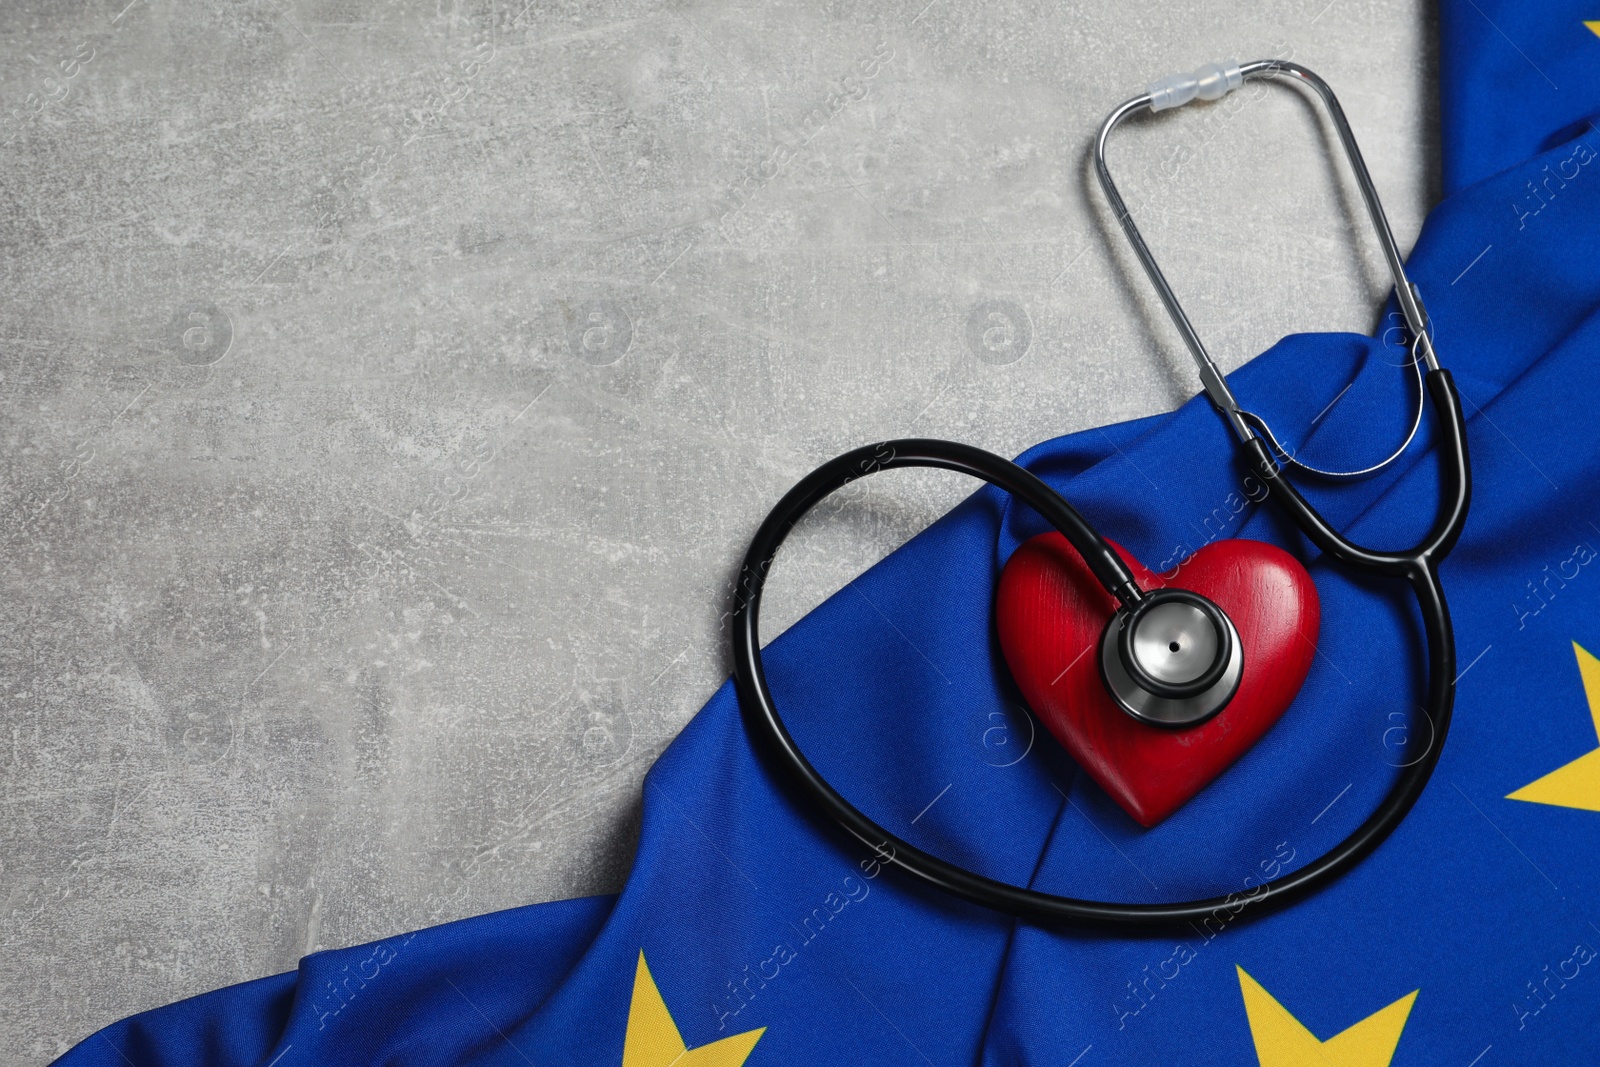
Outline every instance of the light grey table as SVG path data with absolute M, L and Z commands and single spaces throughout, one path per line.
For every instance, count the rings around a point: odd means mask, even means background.
M 250 0 L 13 0 L 0 11 L 0 248 L 6 260 L 0 311 L 0 736 L 1 1064 L 39 1064 L 121 1015 L 292 966 L 301 954 L 518 904 L 616 890 L 628 872 L 644 770 L 728 673 L 724 619 L 734 568 L 754 524 L 792 481 L 832 453 L 884 436 L 945 435 L 1009 454 L 1057 434 L 1173 408 L 1196 389 L 1194 373 L 1089 182 L 1088 138 L 1104 113 L 1154 76 L 1217 59 L 1293 55 L 1339 89 L 1406 247 L 1438 189 L 1430 8 L 1377 0 L 1012 4 L 949 0 L 861 3 Z M 1236 366 L 1288 331 L 1373 328 L 1386 275 L 1312 108 L 1281 87 L 1119 134 L 1115 160 L 1142 223 L 1224 366 Z M 773 633 L 973 489 L 956 476 L 892 474 L 810 524 L 786 551 L 769 598 Z

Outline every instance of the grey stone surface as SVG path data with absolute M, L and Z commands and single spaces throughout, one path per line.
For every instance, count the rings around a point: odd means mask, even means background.
M 39 1064 L 114 1018 L 221 985 L 291 968 L 302 953 L 522 903 L 617 889 L 630 861 L 642 774 L 728 671 L 722 620 L 736 560 L 765 507 L 818 460 L 886 435 L 941 434 L 1012 454 L 1045 437 L 1174 407 L 1197 388 L 1191 368 L 1089 185 L 1087 139 L 1105 112 L 1153 76 L 1219 58 L 1293 54 L 1339 88 L 1406 246 L 1436 192 L 1433 31 L 1427 6 L 1380 0 L 1008 4 L 953 0 L 865 3 L 242 0 L 11 0 L 0 9 L 0 434 L 0 798 L 0 898 L 4 903 L 0 1064 Z M 1282 88 L 1126 131 L 1115 151 L 1132 203 L 1221 361 L 1231 368 L 1293 329 L 1372 329 L 1385 287 L 1382 265 L 1310 107 Z M 781 560 L 768 609 L 782 626 L 971 491 L 956 477 L 892 474 L 808 526 Z

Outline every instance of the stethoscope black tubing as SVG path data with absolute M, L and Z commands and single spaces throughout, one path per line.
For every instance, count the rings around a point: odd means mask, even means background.
M 880 470 L 901 467 L 927 467 L 952 470 L 985 480 L 1030 503 L 1061 533 L 1084 559 L 1103 587 L 1126 606 L 1135 606 L 1144 596 L 1124 561 L 1072 505 L 1031 472 L 1003 458 L 969 445 L 932 439 L 901 439 L 863 446 L 823 464 L 800 481 L 778 503 L 758 531 L 747 556 L 736 598 L 736 608 L 743 604 L 748 576 L 755 575 L 754 594 L 757 600 L 767 567 L 790 529 L 812 507 L 845 484 Z M 771 544 L 754 569 L 759 545 Z
M 790 530 L 813 505 L 855 478 L 887 468 L 922 466 L 953 470 L 992 482 L 1033 507 L 1069 540 L 1109 591 L 1121 589 L 1126 604 L 1132 574 L 1100 535 L 1060 495 L 1024 468 L 972 446 L 927 439 L 890 441 L 853 450 L 819 467 L 787 493 L 757 530 L 742 567 L 732 636 L 736 693 L 756 743 L 781 765 L 804 798 L 884 859 L 954 896 L 1039 924 L 1078 923 L 1107 928 L 1154 927 L 1216 916 L 1261 915 L 1323 888 L 1372 853 L 1399 825 L 1424 790 L 1438 761 L 1451 721 L 1455 684 L 1454 636 L 1437 566 L 1458 539 L 1470 502 L 1470 467 L 1460 400 L 1448 371 L 1433 370 L 1426 381 L 1439 419 L 1440 505 L 1434 525 L 1422 542 L 1409 552 L 1381 552 L 1354 545 L 1331 527 L 1279 470 L 1259 438 L 1243 444 L 1253 466 L 1304 533 L 1324 552 L 1354 569 L 1407 578 L 1417 599 L 1430 658 L 1425 713 L 1432 729 L 1424 756 L 1404 767 L 1380 807 L 1338 845 L 1308 865 L 1244 893 L 1183 902 L 1145 904 L 1102 902 L 1054 895 L 989 878 L 943 860 L 891 834 L 851 804 L 809 762 L 782 721 L 768 686 L 760 653 L 758 612 L 767 570 Z

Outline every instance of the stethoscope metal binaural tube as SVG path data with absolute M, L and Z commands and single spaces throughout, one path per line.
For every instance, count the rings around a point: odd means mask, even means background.
M 1375 186 L 1345 114 L 1330 86 L 1310 69 L 1285 60 L 1263 60 L 1242 64 L 1214 64 L 1192 77 L 1162 80 L 1169 85 L 1164 91 L 1159 82 L 1150 90 L 1123 103 L 1104 120 L 1093 145 L 1097 177 L 1118 221 L 1197 366 L 1205 391 L 1244 443 L 1254 439 L 1259 428 L 1284 461 L 1329 478 L 1358 477 L 1374 473 L 1396 460 L 1412 442 L 1420 426 L 1423 401 L 1419 394 L 1417 414 L 1405 439 L 1388 458 L 1360 470 L 1339 472 L 1320 469 L 1298 460 L 1280 443 L 1262 418 L 1242 408 L 1198 335 L 1139 230 L 1110 173 L 1105 149 L 1110 135 L 1127 117 L 1145 110 L 1160 111 L 1182 106 L 1197 98 L 1215 100 L 1235 90 L 1247 80 L 1287 76 L 1312 89 L 1331 118 L 1367 210 L 1392 277 L 1398 305 L 1414 340 L 1412 358 L 1418 368 L 1440 369 L 1428 329 L 1429 320 L 1418 289 L 1408 280 L 1398 246 Z M 1175 82 L 1189 82 L 1189 92 L 1174 95 L 1170 86 Z M 1199 87 L 1208 81 L 1217 88 L 1207 93 Z
M 1370 855 L 1404 820 L 1431 778 L 1450 727 L 1456 679 L 1454 636 L 1437 567 L 1459 538 L 1470 503 L 1471 481 L 1463 412 L 1450 372 L 1437 366 L 1416 292 L 1406 279 L 1374 189 L 1332 91 L 1312 73 L 1291 63 L 1265 61 L 1238 67 L 1214 67 L 1200 74 L 1235 88 L 1230 75 L 1291 74 L 1312 85 L 1334 116 L 1394 271 L 1401 304 L 1416 333 L 1418 353 L 1429 367 L 1422 383 L 1436 414 L 1441 489 L 1436 517 L 1427 535 L 1409 551 L 1384 551 L 1356 545 L 1328 523 L 1289 480 L 1270 447 L 1251 427 L 1182 311 L 1104 169 L 1104 136 L 1130 111 L 1154 105 L 1151 92 L 1122 105 L 1102 127 L 1096 153 L 1104 183 L 1122 224 L 1201 368 L 1208 393 L 1239 436 L 1241 453 L 1304 534 L 1325 554 L 1352 569 L 1407 579 L 1417 599 L 1429 655 L 1424 713 L 1432 727 L 1429 746 L 1420 758 L 1404 766 L 1379 807 L 1338 845 L 1304 867 L 1257 886 L 1255 892 L 1179 902 L 1145 904 L 1106 902 L 1060 896 L 992 879 L 939 858 L 889 833 L 843 797 L 806 758 L 780 717 L 767 682 L 760 653 L 759 608 L 767 572 L 787 534 L 811 507 L 835 490 L 863 475 L 897 467 L 924 466 L 960 471 L 996 484 L 1032 507 L 1063 534 L 1122 605 L 1119 613 L 1136 610 L 1146 598 L 1104 539 L 1061 496 L 1024 468 L 971 446 L 931 440 L 890 441 L 849 452 L 818 468 L 787 493 L 758 529 L 745 558 L 735 602 L 733 638 L 735 688 L 751 732 L 805 798 L 881 857 L 936 887 L 964 899 L 1039 923 L 1080 923 L 1113 928 L 1145 928 L 1201 919 L 1220 913 L 1261 915 L 1322 889 Z

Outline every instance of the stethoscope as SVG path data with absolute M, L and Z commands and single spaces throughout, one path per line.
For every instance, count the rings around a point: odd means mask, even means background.
M 1333 849 L 1305 866 L 1260 886 L 1248 896 L 1250 914 L 1263 914 L 1325 887 L 1374 851 L 1405 818 L 1431 777 L 1450 726 L 1456 678 L 1454 635 L 1437 568 L 1460 536 L 1470 501 L 1470 473 L 1461 403 L 1449 372 L 1438 365 L 1419 292 L 1409 281 L 1378 195 L 1337 97 L 1319 76 L 1292 61 L 1266 60 L 1243 64 L 1216 64 L 1158 81 L 1108 115 L 1094 143 L 1098 179 L 1128 239 L 1197 364 L 1205 391 L 1235 433 L 1242 457 L 1311 542 L 1331 558 L 1357 571 L 1406 579 L 1417 598 L 1429 653 L 1425 713 L 1434 739 L 1422 757 L 1404 767 L 1378 809 Z M 1278 441 L 1264 420 L 1241 406 L 1203 345 L 1130 216 L 1106 165 L 1105 144 L 1112 130 L 1137 111 L 1165 111 L 1196 100 L 1218 100 L 1251 78 L 1291 77 L 1315 91 L 1334 123 L 1388 263 L 1419 376 L 1418 416 L 1401 448 L 1382 462 L 1356 472 L 1322 471 L 1301 462 Z M 758 614 L 767 571 L 789 531 L 817 502 L 848 483 L 879 470 L 921 466 L 957 471 L 983 479 L 1026 503 L 1063 535 L 1118 605 L 1101 638 L 1102 677 L 1119 707 L 1129 715 L 1173 730 L 1204 722 L 1225 707 L 1238 686 L 1241 652 L 1238 632 L 1224 611 L 1206 597 L 1178 588 L 1143 589 L 1111 546 L 1063 497 L 1023 467 L 973 446 L 937 440 L 905 439 L 864 446 L 823 464 L 791 489 L 761 524 L 744 559 L 735 600 L 734 675 L 737 694 L 757 744 L 786 771 L 802 797 L 856 837 L 879 857 L 960 898 L 1039 923 L 1079 922 L 1112 927 L 1145 927 L 1241 911 L 1240 894 L 1174 903 L 1115 903 L 1059 896 L 989 878 L 932 855 L 890 833 L 851 804 L 809 762 L 785 726 L 768 687 L 760 653 Z M 1333 478 L 1372 474 L 1399 458 L 1418 430 L 1424 392 L 1430 397 L 1439 422 L 1440 504 L 1431 530 L 1416 547 L 1399 553 L 1354 545 L 1322 517 L 1285 475 L 1290 466 Z

